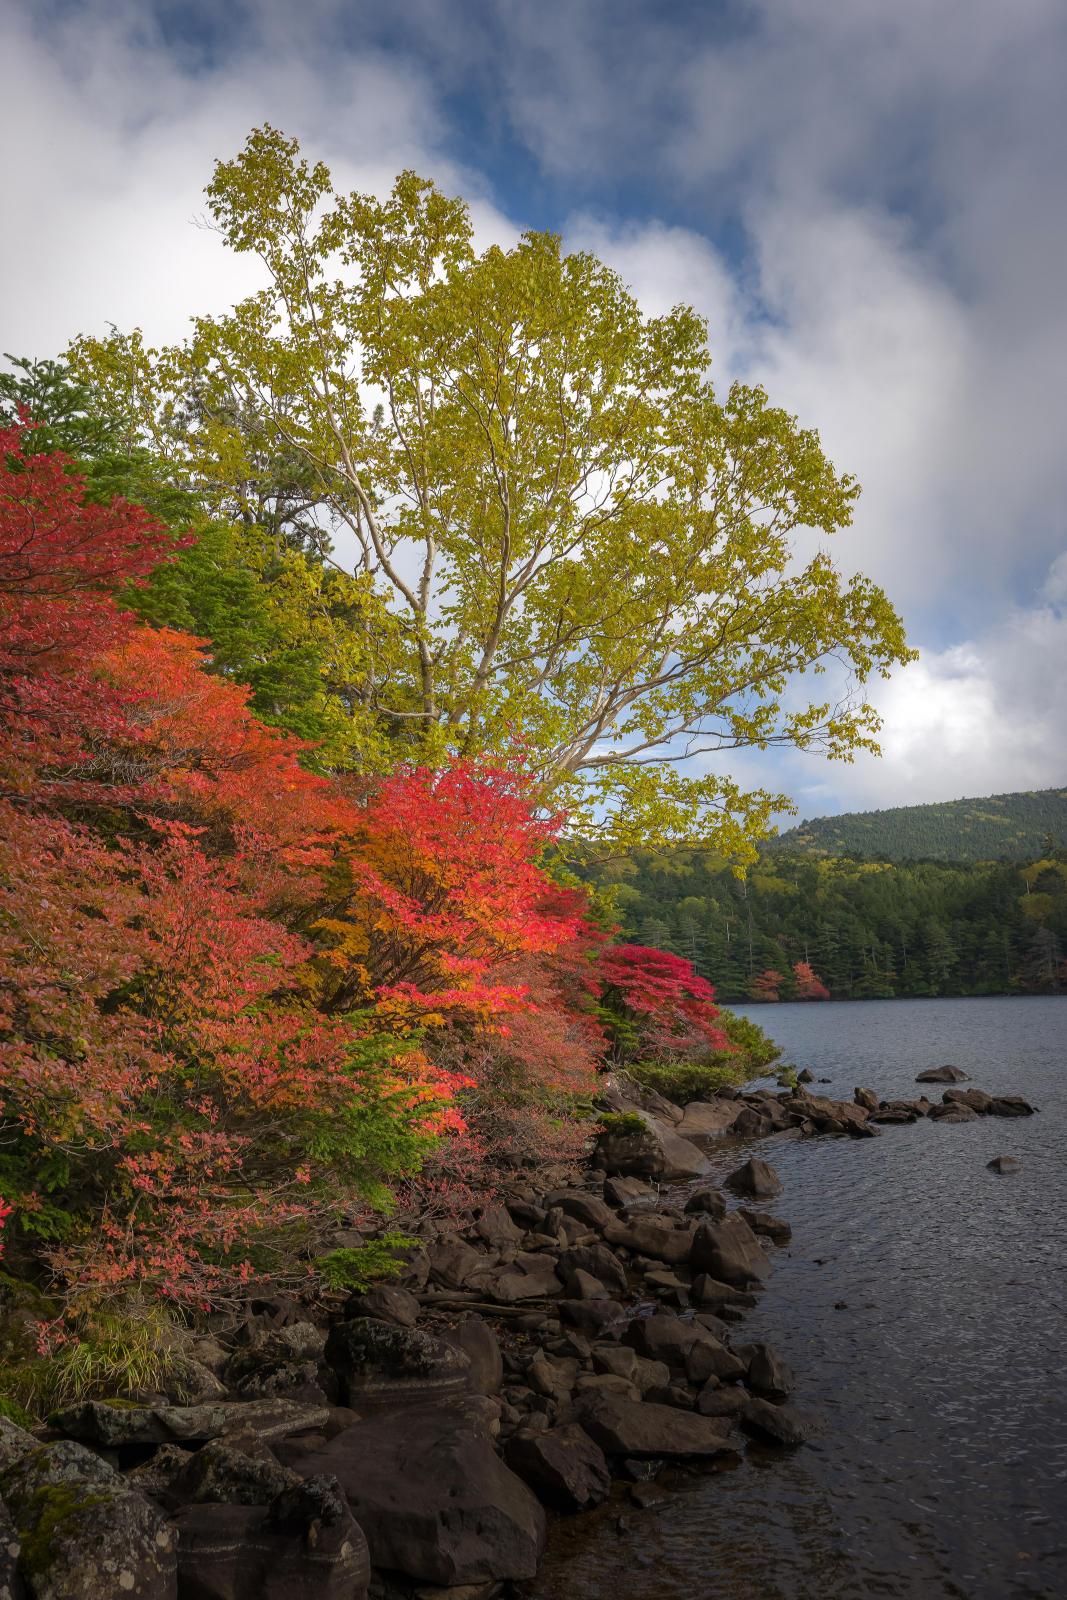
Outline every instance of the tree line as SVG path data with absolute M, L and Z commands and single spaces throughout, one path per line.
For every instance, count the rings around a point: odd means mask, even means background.
M 742 880 L 719 857 L 698 851 L 640 852 L 582 871 L 611 896 L 625 931 L 643 943 L 687 957 L 725 1003 L 813 997 L 802 968 L 809 968 L 835 999 L 950 996 L 1067 992 L 1067 851 L 1049 839 L 1038 859 L 1023 863 L 883 862 L 767 852 Z

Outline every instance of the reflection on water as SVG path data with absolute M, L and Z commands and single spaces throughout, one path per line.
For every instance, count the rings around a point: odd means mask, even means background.
M 786 1184 L 776 1208 L 793 1225 L 793 1244 L 777 1255 L 772 1283 L 744 1329 L 776 1345 L 798 1373 L 797 1405 L 821 1420 L 814 1442 L 793 1455 L 749 1451 L 736 1471 L 711 1476 L 678 1474 L 671 1498 L 645 1512 L 617 1500 L 593 1517 L 557 1524 L 544 1574 L 528 1592 L 539 1600 L 867 1600 L 868 1596 L 1062 1600 L 1067 1594 L 1067 1157 L 1067 999 L 985 999 L 762 1007 L 750 1012 L 784 1047 L 785 1058 L 833 1080 L 824 1092 L 847 1097 L 861 1083 L 888 1097 L 914 1096 L 914 1075 L 927 1066 L 955 1062 L 981 1087 L 1024 1096 L 1041 1109 L 1035 1118 L 885 1127 L 880 1140 L 819 1140 L 762 1146 Z M 1018 1156 L 1022 1171 L 997 1177 L 985 1165 L 997 1153 Z M 723 1164 L 737 1164 L 736 1144 Z

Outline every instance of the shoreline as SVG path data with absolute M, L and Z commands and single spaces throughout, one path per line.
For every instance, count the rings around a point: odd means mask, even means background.
M 780 1139 L 876 1135 L 879 1122 L 970 1119 L 984 1113 L 1024 1115 L 1023 1103 L 953 1086 L 939 1102 L 880 1102 L 867 1090 L 848 1103 L 798 1089 L 727 1090 L 683 1108 L 629 1085 L 607 1083 L 604 1133 L 580 1180 L 557 1187 L 517 1179 L 462 1227 L 427 1225 L 400 1278 L 353 1296 L 324 1322 L 293 1298 L 264 1302 L 231 1348 L 203 1339 L 189 1349 L 203 1392 L 178 1403 L 162 1395 L 82 1404 L 57 1415 L 43 1439 L 0 1425 L 3 1493 L 21 1530 L 27 1498 L 63 1493 L 49 1529 L 52 1552 L 84 1566 L 87 1541 L 100 1538 L 132 1582 L 112 1591 L 161 1600 L 358 1599 L 369 1591 L 385 1600 L 480 1600 L 535 1580 L 552 1521 L 626 1496 L 635 1509 L 663 1502 L 675 1473 L 734 1465 L 744 1447 L 793 1449 L 805 1442 L 809 1423 L 790 1406 L 793 1375 L 777 1351 L 744 1341 L 743 1323 L 791 1229 L 770 1210 L 782 1189 L 772 1168 L 753 1154 L 721 1183 L 708 1178 L 708 1160 L 758 1140 L 769 1155 Z

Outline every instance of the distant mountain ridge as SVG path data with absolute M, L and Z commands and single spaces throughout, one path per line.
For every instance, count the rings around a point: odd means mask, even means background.
M 952 861 L 1034 860 L 1048 837 L 1067 845 L 1067 787 L 821 817 L 805 821 L 760 846 L 764 851 L 821 856 L 842 856 L 890 862 L 921 859 Z

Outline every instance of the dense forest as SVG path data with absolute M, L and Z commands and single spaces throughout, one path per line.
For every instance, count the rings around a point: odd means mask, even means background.
M 1048 842 L 1045 852 L 1030 863 L 892 863 L 767 852 L 743 880 L 718 858 L 697 851 L 641 852 L 586 871 L 602 887 L 612 887 L 618 913 L 630 937 L 690 959 L 724 1001 L 819 998 L 821 984 L 834 999 L 1066 992 L 1067 976 L 1067 851 Z
M 886 862 L 925 860 L 954 861 L 1033 861 L 1042 853 L 1047 839 L 1067 843 L 1067 787 L 1040 791 L 1013 793 L 809 819 L 767 842 L 766 851 L 789 855 L 840 856 Z

